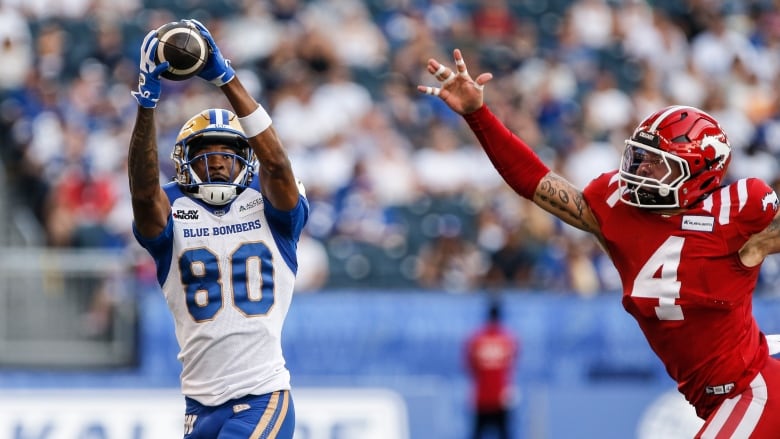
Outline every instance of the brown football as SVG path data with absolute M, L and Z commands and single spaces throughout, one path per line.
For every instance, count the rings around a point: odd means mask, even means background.
M 185 80 L 198 74 L 203 68 L 209 56 L 209 45 L 194 25 L 181 21 L 168 23 L 158 28 L 157 35 L 159 42 L 155 56 L 155 61 L 159 63 L 169 61 L 169 68 L 160 75 L 164 78 L 175 81 Z

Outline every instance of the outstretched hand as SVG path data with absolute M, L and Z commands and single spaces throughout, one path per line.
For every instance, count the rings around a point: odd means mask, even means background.
M 159 43 L 156 30 L 152 30 L 146 35 L 142 43 L 140 52 L 139 77 L 138 90 L 130 92 L 141 107 L 148 108 L 155 108 L 159 100 L 161 93 L 161 83 L 160 76 L 168 67 L 168 61 L 158 64 L 156 63 L 154 57 Z
M 432 75 L 441 83 L 440 87 L 418 85 L 418 91 L 441 98 L 452 110 L 462 115 L 474 112 L 483 106 L 483 86 L 493 78 L 492 73 L 483 73 L 472 79 L 468 72 L 467 66 L 459 49 L 454 49 L 453 55 L 457 73 L 452 69 L 443 65 L 438 61 L 432 58 L 428 60 L 427 67 L 428 72 Z
M 224 58 L 211 33 L 202 23 L 195 19 L 186 19 L 182 21 L 191 22 L 197 28 L 208 44 L 210 49 L 210 55 L 203 69 L 198 74 L 198 76 L 220 87 L 231 81 L 235 76 L 235 72 L 229 60 Z

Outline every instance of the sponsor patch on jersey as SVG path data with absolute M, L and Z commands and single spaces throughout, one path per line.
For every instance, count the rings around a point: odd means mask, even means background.
M 173 209 L 172 214 L 174 220 L 184 222 L 197 222 L 200 218 L 200 213 L 198 209 Z
M 682 217 L 681 229 L 684 230 L 701 231 L 708 232 L 712 232 L 714 228 L 714 217 L 706 216 L 686 215 Z
M 259 197 L 252 200 L 242 204 L 237 207 L 237 215 L 240 217 L 246 216 L 256 211 L 261 209 L 263 205 L 263 197 Z

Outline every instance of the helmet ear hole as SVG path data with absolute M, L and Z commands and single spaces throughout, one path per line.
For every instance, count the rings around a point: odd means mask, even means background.
M 714 182 L 715 178 L 716 177 L 711 177 L 703 182 L 700 187 L 700 190 L 704 190 L 706 189 Z

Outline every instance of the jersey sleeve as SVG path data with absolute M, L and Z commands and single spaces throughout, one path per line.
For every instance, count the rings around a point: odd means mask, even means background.
M 756 178 L 748 178 L 743 180 L 745 189 L 747 194 L 745 205 L 740 211 L 739 216 L 739 226 L 740 232 L 746 236 L 752 235 L 765 229 L 770 223 L 776 214 L 778 209 L 778 198 L 775 192 L 768 184 L 761 180 Z M 737 182 L 737 186 L 740 187 L 740 182 Z
M 173 241 L 174 237 L 173 222 L 172 216 L 169 215 L 165 228 L 159 236 L 152 238 L 144 238 L 138 231 L 134 221 L 132 225 L 132 231 L 135 238 L 142 247 L 147 250 L 154 260 L 157 268 L 157 279 L 159 284 L 162 285 L 166 278 L 170 269 L 170 264 L 172 259 Z
M 307 199 L 302 193 L 299 197 L 299 201 L 295 208 L 290 211 L 282 211 L 275 208 L 269 202 L 265 206 L 265 211 L 267 219 L 273 226 L 275 231 L 278 231 L 291 238 L 297 242 L 303 228 L 308 221 L 310 207 Z
M 618 196 L 617 171 L 612 171 L 600 175 L 594 179 L 587 185 L 583 191 L 583 197 L 586 203 L 596 218 L 599 224 L 604 224 L 604 216 L 607 215 L 608 210 L 619 201 Z
M 132 231 L 136 240 L 152 257 L 155 261 L 157 269 L 157 280 L 161 286 L 167 277 L 169 271 L 172 258 L 174 234 L 173 215 L 169 214 L 165 227 L 159 236 L 151 238 L 144 238 L 138 231 L 134 220 L 132 224 Z M 172 206 L 176 199 L 185 196 L 176 182 L 170 182 L 162 186 Z

